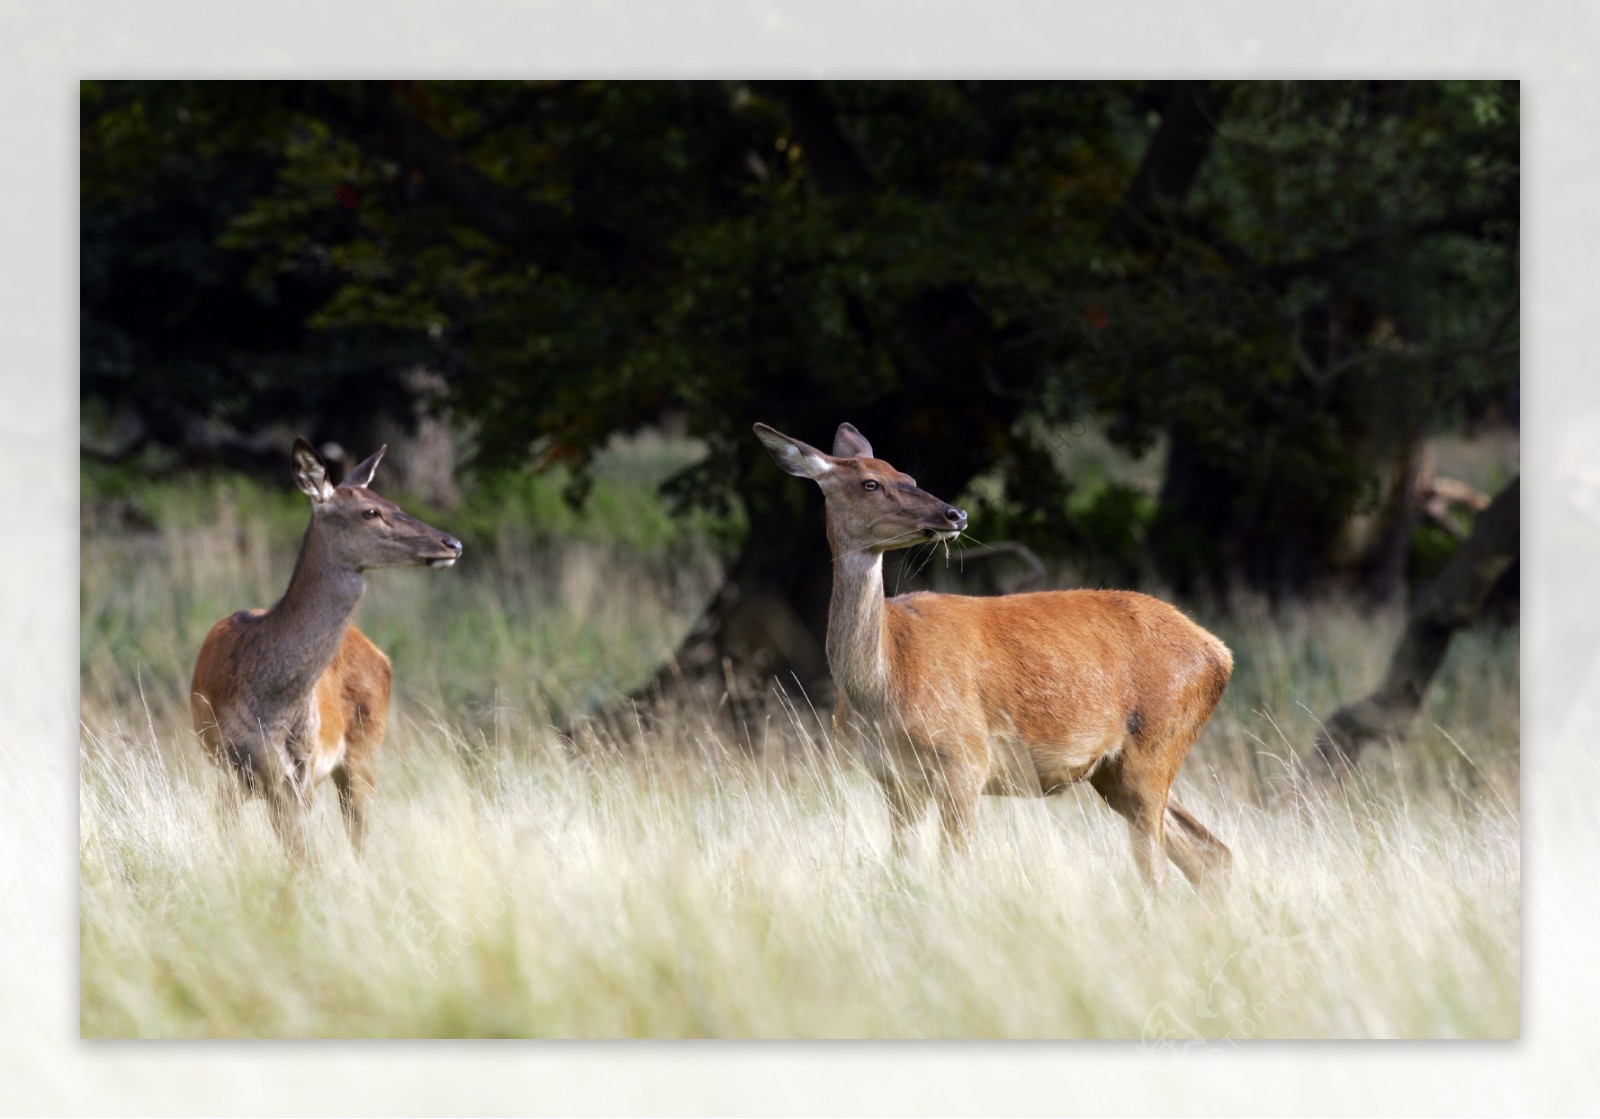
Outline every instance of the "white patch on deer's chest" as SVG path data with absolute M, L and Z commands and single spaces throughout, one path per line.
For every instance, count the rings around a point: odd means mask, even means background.
M 319 743 L 314 753 L 307 789 L 313 788 L 342 763 L 347 745 L 345 737 L 342 735 L 324 750 Z
M 332 743 L 323 743 L 323 723 L 317 694 L 314 690 L 282 745 L 286 771 L 303 794 L 307 795 L 343 761 L 347 743 L 342 734 Z

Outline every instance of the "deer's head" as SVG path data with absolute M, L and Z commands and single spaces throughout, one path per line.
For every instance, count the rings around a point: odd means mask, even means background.
M 293 454 L 293 473 L 296 485 L 312 499 L 313 529 L 319 533 L 333 559 L 361 570 L 419 565 L 448 568 L 462 555 L 462 542 L 418 520 L 369 488 L 374 473 L 386 449 L 386 445 L 351 470 L 338 486 L 331 484 L 325 460 L 304 438 L 296 438 Z
M 873 455 L 871 445 L 851 424 L 843 423 L 837 431 L 831 455 L 759 422 L 753 429 L 779 466 L 789 473 L 815 481 L 824 493 L 829 539 L 836 556 L 851 552 L 880 553 L 933 540 L 953 541 L 966 527 L 967 513 L 917 487 L 915 480 Z

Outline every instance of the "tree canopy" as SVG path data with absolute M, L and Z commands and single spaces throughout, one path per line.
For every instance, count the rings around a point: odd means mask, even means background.
M 87 410 L 145 443 L 215 458 L 270 422 L 293 417 L 323 437 L 361 443 L 361 423 L 408 408 L 407 369 L 423 366 L 444 376 L 453 409 L 474 424 L 481 468 L 566 463 L 581 499 L 587 464 L 609 438 L 679 413 L 711 453 L 667 485 L 675 502 L 748 509 L 752 536 L 729 575 L 745 602 L 782 598 L 820 635 L 815 495 L 782 483 L 749 433 L 755 419 L 821 442 L 846 419 L 933 492 L 955 498 L 977 474 L 997 471 L 1003 487 L 977 515 L 1035 546 L 1115 552 L 1189 588 L 1244 582 L 1283 594 L 1317 586 L 1343 519 L 1381 494 L 1385 463 L 1417 436 L 1482 415 L 1514 413 L 1518 380 L 1519 91 L 1515 82 L 526 82 L 85 82 L 82 92 L 82 391 Z M 1050 444 L 1058 425 L 1092 417 L 1132 451 L 1168 440 L 1167 472 L 1142 548 L 1130 546 L 1134 499 L 1112 487 L 1074 517 Z M 728 604 L 708 614 L 708 641 L 727 620 Z

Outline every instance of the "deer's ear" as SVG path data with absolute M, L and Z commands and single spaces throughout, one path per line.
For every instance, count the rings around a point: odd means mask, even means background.
M 833 446 L 833 456 L 838 458 L 859 457 L 872 457 L 872 449 L 870 444 L 850 423 L 841 423 L 837 430 Z
M 754 431 L 781 468 L 793 475 L 816 480 L 835 469 L 833 463 L 821 452 L 805 443 L 787 436 L 764 424 L 758 423 L 754 425 Z
M 317 504 L 332 497 L 333 487 L 328 478 L 326 463 L 318 452 L 302 437 L 297 437 L 293 449 L 293 476 L 297 486 Z
M 370 484 L 374 473 L 387 448 L 385 443 L 373 454 L 350 471 L 341 484 L 348 487 L 359 488 L 367 488 Z

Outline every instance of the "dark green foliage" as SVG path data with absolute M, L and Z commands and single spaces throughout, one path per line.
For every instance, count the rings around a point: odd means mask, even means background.
M 81 389 L 86 404 L 121 440 L 183 452 L 188 461 L 210 461 L 217 432 L 250 432 L 272 421 L 310 419 L 328 436 L 359 442 L 366 423 L 383 410 L 400 415 L 406 402 L 397 374 L 423 354 L 413 335 L 376 322 L 313 333 L 310 321 L 350 278 L 324 248 L 338 234 L 341 215 L 329 185 L 318 206 L 291 207 L 281 200 L 296 179 L 296 154 L 313 145 L 314 127 L 281 111 L 271 89 L 231 83 L 84 83 L 83 88 L 81 241 Z M 254 255 L 248 233 L 254 199 L 276 199 L 281 217 L 272 254 Z
M 753 526 L 793 522 L 814 505 L 765 465 L 748 427 L 757 418 L 820 442 L 846 418 L 934 492 L 960 493 L 976 475 L 997 469 L 1003 495 L 986 501 L 986 536 L 1014 536 L 1130 578 L 1150 560 L 1181 584 L 1302 589 L 1325 575 L 1331 540 L 1348 513 L 1378 503 L 1384 468 L 1405 441 L 1469 418 L 1514 411 L 1517 380 L 1519 91 L 1515 83 L 433 82 L 421 83 L 86 83 L 83 90 L 83 390 L 88 417 L 138 415 L 153 442 L 181 448 L 197 418 L 236 432 L 287 419 L 359 445 L 367 416 L 408 407 L 401 373 L 420 364 L 444 374 L 457 416 L 474 424 L 479 468 L 561 467 L 572 501 L 589 492 L 593 454 L 613 436 L 677 415 L 711 452 L 664 483 L 676 509 L 746 510 Z M 1170 444 L 1168 479 L 1159 496 L 1060 476 L 1035 426 L 1097 418 L 1126 450 Z M 1196 103 L 1205 110 L 1176 142 L 1158 126 Z

